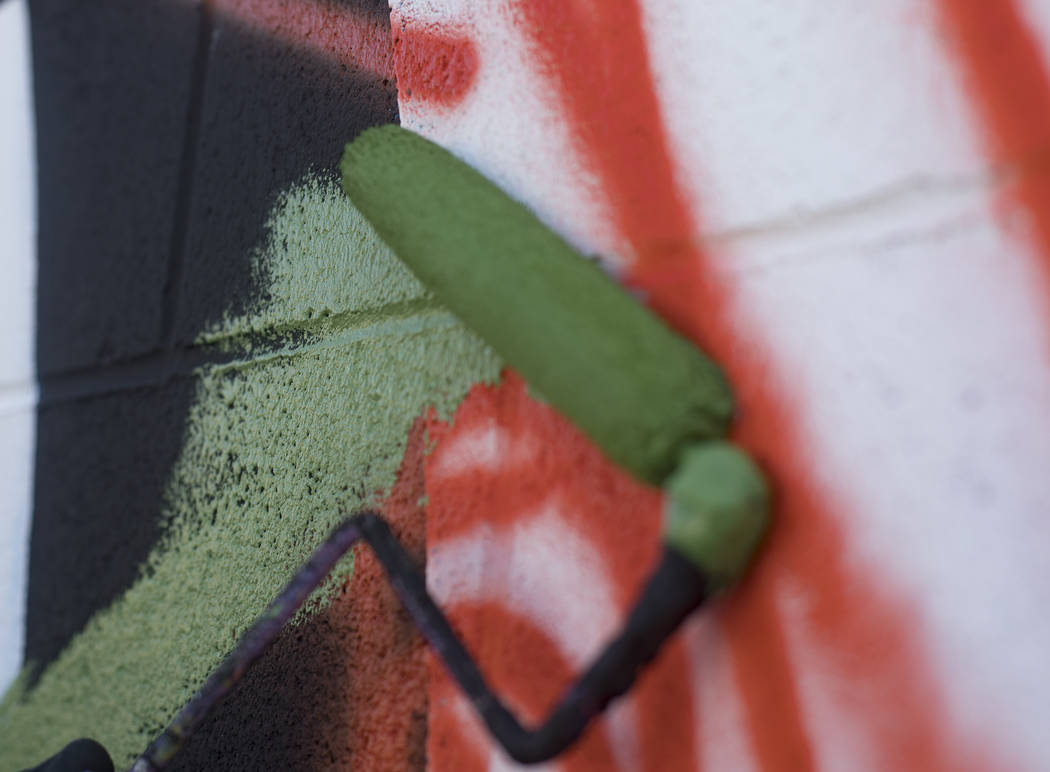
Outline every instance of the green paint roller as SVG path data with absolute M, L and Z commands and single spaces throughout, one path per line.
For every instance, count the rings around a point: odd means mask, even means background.
M 579 738 L 590 721 L 630 687 L 640 670 L 655 657 L 663 643 L 704 600 L 741 577 L 768 524 L 769 493 L 761 473 L 747 455 L 723 439 L 733 411 L 730 391 L 719 369 L 542 224 L 529 211 L 442 148 L 396 126 L 369 130 L 347 147 L 342 164 L 345 189 L 363 215 L 425 285 L 615 461 L 647 483 L 663 486 L 666 494 L 663 553 L 622 627 L 541 724 L 526 729 L 493 692 L 469 653 L 427 591 L 426 582 L 380 516 L 366 511 L 344 521 L 298 572 L 199 691 L 134 763 L 133 772 L 163 771 L 208 714 L 259 656 L 346 551 L 362 539 L 371 546 L 414 622 L 512 759 L 533 764 L 556 756 Z M 38 768 L 80 772 L 68 748 Z
M 391 125 L 368 130 L 347 146 L 341 163 L 344 190 L 382 238 L 435 296 L 509 362 L 542 396 L 586 433 L 609 458 L 642 480 L 668 490 L 665 535 L 668 543 L 695 562 L 719 587 L 732 583 L 746 567 L 766 527 L 769 494 L 761 473 L 746 455 L 722 440 L 732 416 L 732 396 L 721 370 L 692 344 L 674 332 L 587 259 L 486 178 L 441 147 L 409 131 Z

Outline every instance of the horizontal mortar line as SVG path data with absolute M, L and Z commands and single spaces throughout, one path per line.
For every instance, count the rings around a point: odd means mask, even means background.
M 35 388 L 31 385 L 19 390 L 0 391 L 0 418 L 21 413 L 32 413 L 35 409 L 38 400 Z
M 176 380 L 194 377 L 202 367 L 235 364 L 239 352 L 228 348 L 236 348 L 238 343 L 264 349 L 274 343 L 259 342 L 263 335 L 273 335 L 273 330 L 325 337 L 320 340 L 307 340 L 299 344 L 284 340 L 278 349 L 240 360 L 241 366 L 269 355 L 286 356 L 324 346 L 326 338 L 337 337 L 345 343 L 357 342 L 368 338 L 371 329 L 378 335 L 390 334 L 390 330 L 383 329 L 383 322 L 398 322 L 421 312 L 441 312 L 449 317 L 447 324 L 457 324 L 455 318 L 430 298 L 418 301 L 400 302 L 361 311 L 343 312 L 319 319 L 305 320 L 300 323 L 285 323 L 261 333 L 255 331 L 222 336 L 165 351 L 160 349 L 99 366 L 82 368 L 49 375 L 41 380 L 39 404 L 43 407 L 84 399 L 98 398 L 136 389 L 156 388 Z
M 821 232 L 865 221 L 882 222 L 887 215 L 915 206 L 919 196 L 930 209 L 954 200 L 969 199 L 992 190 L 1013 172 L 1011 167 L 999 166 L 971 174 L 941 177 L 917 176 L 901 180 L 856 198 L 838 202 L 820 210 L 801 213 L 787 213 L 759 222 L 730 227 L 702 235 L 701 242 L 712 246 L 739 245 L 754 241 L 780 237 L 815 236 Z
M 209 353 L 198 346 L 176 348 L 168 351 L 157 350 L 97 366 L 91 366 L 44 376 L 40 383 L 40 406 L 45 407 L 78 400 L 107 396 L 131 390 L 158 387 L 177 379 L 190 376 L 195 369 L 209 360 Z
M 721 268 L 728 275 L 742 275 L 767 272 L 830 259 L 848 259 L 852 256 L 886 253 L 905 246 L 925 244 L 937 239 L 950 238 L 957 232 L 969 231 L 989 222 L 991 215 L 987 205 L 987 190 L 983 187 L 974 186 L 967 188 L 958 187 L 953 195 L 918 201 L 896 200 L 896 216 L 887 216 L 883 209 L 879 217 L 860 217 L 802 231 L 780 233 L 771 238 L 756 236 L 731 245 L 745 249 L 731 249 L 723 253 Z
M 32 390 L 36 388 L 36 379 L 31 376 L 5 381 L 0 381 L 0 400 L 7 394 L 12 394 L 27 390 Z
M 888 231 L 876 237 L 824 245 L 808 249 L 781 252 L 775 259 L 757 260 L 726 266 L 727 274 L 740 277 L 748 277 L 782 271 L 829 261 L 839 261 L 860 255 L 866 257 L 888 255 L 896 250 L 910 246 L 922 246 L 953 238 L 958 238 L 980 227 L 985 223 L 965 214 L 955 213 L 951 215 L 905 229 Z

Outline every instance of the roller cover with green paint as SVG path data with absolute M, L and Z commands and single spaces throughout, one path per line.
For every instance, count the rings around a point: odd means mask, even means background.
M 717 591 L 735 582 L 745 571 L 767 527 L 769 516 L 770 494 L 764 477 L 752 460 L 742 451 L 729 443 L 714 441 L 688 448 L 681 456 L 681 462 L 666 484 L 664 539 L 667 544 L 692 561 L 708 579 L 712 590 Z
M 643 480 L 659 486 L 676 465 L 681 450 L 691 442 L 724 435 L 732 414 L 732 395 L 720 369 L 685 339 L 679 337 L 601 271 L 540 222 L 525 206 L 513 200 L 479 173 L 436 144 L 392 124 L 365 132 L 347 147 L 342 160 L 343 188 L 381 237 L 443 304 L 477 332 L 551 404 L 583 430 L 610 458 Z

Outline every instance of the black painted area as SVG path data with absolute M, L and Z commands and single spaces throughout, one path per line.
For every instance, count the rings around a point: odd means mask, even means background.
M 299 626 L 286 628 L 262 658 L 253 666 L 225 701 L 217 706 L 168 769 L 172 772 L 279 770 L 313 772 L 324 769 L 357 768 L 352 764 L 355 739 L 350 736 L 348 710 L 351 703 L 352 665 L 346 661 L 341 625 L 322 613 Z
M 191 392 L 188 379 L 162 386 L 164 361 L 159 353 L 164 285 L 167 280 L 177 184 L 197 22 L 195 7 L 179 0 L 91 0 L 32 0 L 30 7 L 37 137 L 39 218 L 36 361 L 40 379 L 27 607 L 26 658 L 46 666 L 95 611 L 108 605 L 136 578 L 139 566 L 157 537 L 163 487 L 180 444 Z
M 263 241 L 265 225 L 277 196 L 310 170 L 333 175 L 345 144 L 370 126 L 397 121 L 396 85 L 366 71 L 359 71 L 308 50 L 293 41 L 244 27 L 238 19 L 216 12 L 205 88 L 184 262 L 175 340 L 186 344 L 226 309 L 241 313 L 245 301 L 261 293 L 251 269 L 252 252 Z
M 163 386 L 116 391 L 111 394 L 44 405 L 38 409 L 34 515 L 30 545 L 30 577 L 27 608 L 27 658 L 45 664 L 51 661 L 94 612 L 107 606 L 138 577 L 141 563 L 158 537 L 160 504 L 171 466 L 176 459 L 194 386 L 190 378 L 179 378 Z
M 42 379 L 55 372 L 92 367 L 151 350 L 158 345 L 178 175 L 196 31 L 196 14 L 190 4 L 173 0 L 31 0 L 30 9 L 37 139 L 39 220 L 38 254 L 37 369 Z
M 134 580 L 160 533 L 163 491 L 179 451 L 193 391 L 190 369 L 206 357 L 191 344 L 207 324 L 248 305 L 260 291 L 249 276 L 252 250 L 262 242 L 269 210 L 280 191 L 310 170 L 334 172 L 344 143 L 368 126 L 397 120 L 395 85 L 303 51 L 292 42 L 245 29 L 241 21 L 208 12 L 188 0 L 31 0 L 39 169 L 39 260 L 37 362 L 41 377 L 30 554 L 26 657 L 46 667 L 93 614 L 111 604 Z M 333 3 L 386 16 L 378 0 L 327 0 Z

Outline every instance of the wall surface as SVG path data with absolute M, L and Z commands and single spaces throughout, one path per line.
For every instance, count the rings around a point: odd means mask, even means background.
M 0 50 L 4 51 L 4 65 L 0 70 L 0 110 L 6 117 L 0 124 L 0 231 L 7 235 L 0 245 L 0 263 L 4 270 L 4 281 L 0 283 L 0 474 L 0 585 L 0 688 L 6 688 L 21 667 L 25 632 L 27 553 L 31 507 L 31 475 L 36 391 L 33 360 L 33 310 L 35 291 L 35 177 L 28 24 L 25 4 L 10 2 L 0 6 Z
M 657 555 L 662 495 L 617 469 L 417 283 L 340 192 L 335 171 L 344 144 L 369 126 L 397 122 L 440 143 L 508 191 L 725 367 L 740 402 L 733 435 L 767 470 L 776 494 L 773 530 L 744 586 L 686 625 L 632 692 L 548 770 L 1046 769 L 1050 764 L 1050 636 L 1046 458 L 1050 458 L 1050 9 L 1039 0 L 793 1 L 602 0 L 155 0 L 0 2 L 0 50 L 24 50 L 29 16 L 35 132 L 29 131 L 29 53 L 4 65 L 0 105 L 23 121 L 0 135 L 4 251 L 0 391 L 4 651 L 25 645 L 20 664 L 0 662 L 0 679 L 13 680 L 0 709 L 0 768 L 29 766 L 83 733 L 98 738 L 126 765 L 185 701 L 343 511 L 380 505 L 426 569 L 428 582 L 498 690 L 525 716 L 538 719 L 616 627 Z M 189 746 L 176 769 L 512 769 L 415 634 L 370 556 L 347 561 Z

